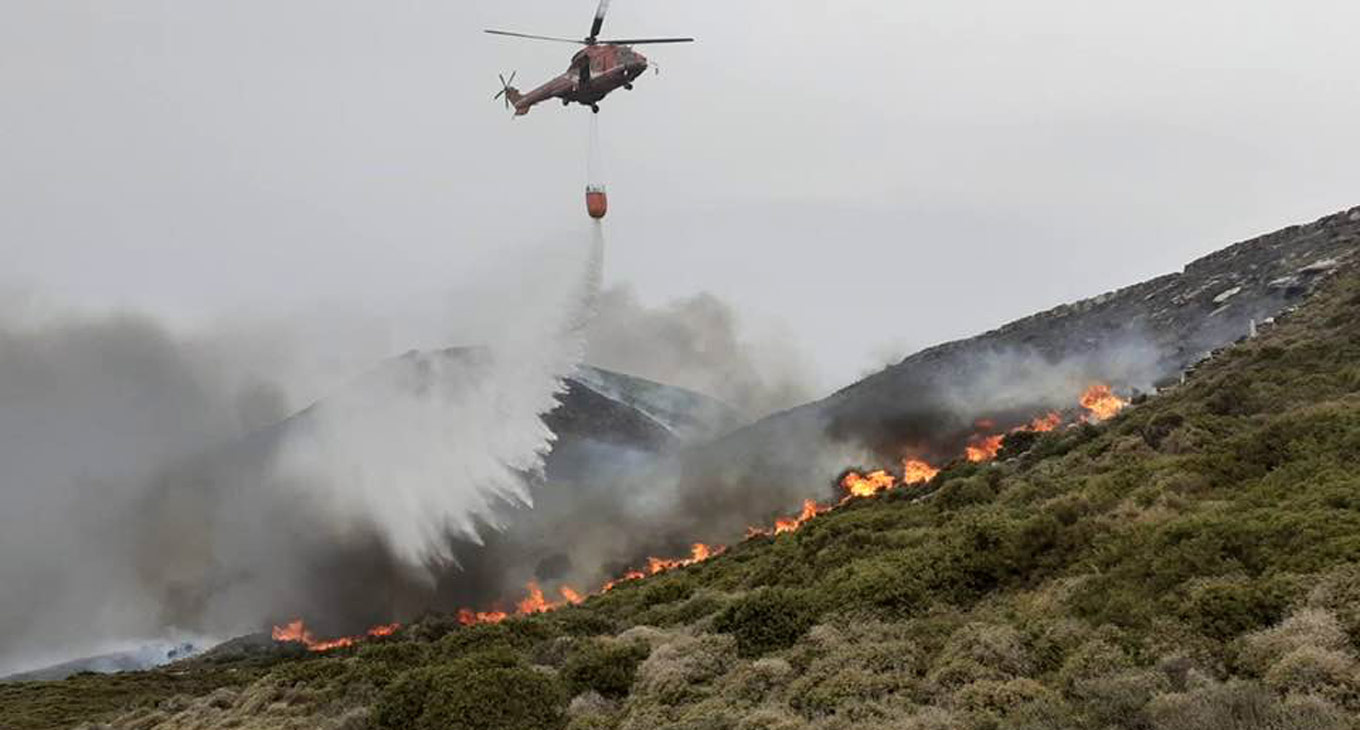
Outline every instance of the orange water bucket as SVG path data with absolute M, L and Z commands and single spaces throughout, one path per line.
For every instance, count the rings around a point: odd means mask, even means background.
M 602 219 L 606 216 L 608 209 L 608 203 L 606 191 L 604 186 L 591 185 L 587 187 L 586 196 L 587 211 L 591 218 L 596 219 Z

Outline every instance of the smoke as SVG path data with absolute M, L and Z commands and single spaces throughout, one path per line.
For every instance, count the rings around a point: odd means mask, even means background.
M 276 322 L 263 327 L 244 322 L 185 334 L 138 314 L 6 314 L 0 328 L 0 672 L 127 646 L 129 641 L 244 634 L 294 616 L 305 616 L 321 631 L 338 632 L 412 613 L 429 604 L 433 582 L 428 569 L 448 560 L 449 535 L 475 540 L 496 503 L 526 502 L 554 437 L 540 417 L 552 409 L 583 352 L 584 329 L 598 290 L 604 238 L 597 227 L 585 241 L 587 249 L 558 247 L 488 278 L 442 314 L 445 326 L 410 343 L 474 341 L 482 347 L 400 356 L 358 376 L 336 377 L 336 352 L 366 351 L 369 364 L 382 358 L 352 343 L 302 352 L 324 339 Z M 331 397 L 285 421 L 299 399 L 290 384 L 309 380 L 329 383 Z M 364 331 L 351 339 L 383 340 Z
M 806 363 L 788 337 L 776 332 L 746 333 L 732 308 L 714 295 L 704 293 L 653 307 L 642 304 L 632 287 L 619 285 L 602 292 L 598 314 L 588 330 L 587 361 L 594 365 L 694 390 L 723 400 L 750 420 L 808 401 L 812 395 L 811 379 Z
M 202 351 L 175 338 L 149 319 L 126 313 L 99 317 L 9 318 L 0 325 L 0 572 L 0 669 L 12 665 L 16 654 L 59 656 L 101 637 L 152 635 L 159 612 L 155 597 L 139 593 L 135 537 L 119 528 L 159 468 L 243 434 L 236 391 L 199 364 Z
M 541 418 L 556 407 L 567 376 L 581 363 L 585 326 L 598 293 L 603 251 L 603 229 L 596 223 L 582 271 L 564 278 L 580 285 L 563 300 L 554 297 L 522 301 L 496 337 L 479 349 L 456 353 L 412 351 L 312 409 L 287 435 L 276 461 L 276 475 L 315 494 L 328 510 L 361 517 L 377 526 L 399 558 L 413 566 L 449 557 L 443 548 L 450 534 L 478 541 L 480 523 L 494 523 L 497 503 L 532 504 L 525 476 L 539 473 L 555 436 Z M 548 282 L 532 285 L 541 290 Z

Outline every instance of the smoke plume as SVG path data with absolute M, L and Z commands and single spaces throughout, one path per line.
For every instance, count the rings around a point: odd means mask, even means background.
M 316 338 L 282 336 L 283 328 L 236 324 L 218 331 L 178 333 L 144 315 L 9 315 L 0 321 L 0 589 L 0 673 L 173 635 L 232 637 L 295 616 L 306 616 L 320 631 L 338 632 L 416 612 L 428 604 L 434 582 L 428 568 L 445 564 L 450 535 L 477 541 L 499 503 L 525 504 L 554 437 L 540 417 L 555 407 L 566 377 L 580 363 L 585 325 L 598 291 L 603 239 L 597 227 L 581 249 L 551 251 L 496 281 L 500 300 L 464 299 L 448 319 L 476 321 L 477 348 L 399 357 L 345 380 L 319 404 L 281 422 L 296 401 L 282 384 L 297 380 L 297 362 L 326 357 L 288 351 L 284 341 L 309 342 Z
M 751 420 L 807 401 L 813 394 L 806 364 L 788 338 L 772 332 L 752 334 L 744 331 L 736 313 L 721 299 L 706 293 L 651 307 L 640 302 L 633 288 L 620 284 L 601 294 L 599 311 L 588 332 L 587 361 L 594 365 L 705 393 L 725 401 Z

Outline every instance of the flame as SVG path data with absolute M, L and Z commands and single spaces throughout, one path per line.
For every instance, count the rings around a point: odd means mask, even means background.
M 398 623 L 375 626 L 369 629 L 363 635 L 344 637 L 328 640 L 319 640 L 307 629 L 302 619 L 296 619 L 281 626 L 273 626 L 271 636 L 275 641 L 300 643 L 312 652 L 321 652 L 343 647 L 351 646 L 366 638 L 376 638 L 393 635 L 402 626 Z
M 526 585 L 526 589 L 528 596 L 517 604 L 517 613 L 520 615 L 526 615 L 545 612 L 551 608 L 552 604 L 547 601 L 541 589 L 536 582 L 531 581 Z
M 776 519 L 772 528 L 747 527 L 746 538 L 779 535 L 797 530 L 815 518 L 854 498 L 870 498 L 899 487 L 925 484 L 936 476 L 940 471 L 927 462 L 917 459 L 903 459 L 901 479 L 885 469 L 865 473 L 848 471 L 839 483 L 845 494 L 838 503 L 823 505 L 811 499 L 805 500 L 799 515 Z M 526 597 L 517 603 L 514 615 L 497 609 L 481 612 L 466 608 L 458 611 L 458 620 L 465 625 L 501 622 L 515 615 L 532 615 L 582 603 L 586 597 L 567 585 L 557 588 L 563 600 L 555 602 L 549 600 L 537 583 L 531 582 L 525 587 Z M 676 558 L 648 557 L 645 570 L 633 569 L 602 585 L 595 595 L 608 592 L 622 584 L 702 562 L 724 553 L 727 549 L 694 542 L 688 557 Z M 1128 403 L 1113 394 L 1107 385 L 1095 385 L 1082 396 L 1081 405 L 1101 421 L 1118 413 Z M 352 637 L 317 643 L 300 620 L 273 629 L 275 638 L 281 641 L 300 641 L 317 650 L 349 645 L 361 637 Z M 969 461 L 983 461 L 994 459 L 1002 446 L 1004 436 L 978 433 L 964 450 Z M 1011 431 L 1049 432 L 1059 427 L 1065 419 L 1057 412 L 1049 412 Z M 370 630 L 369 636 L 387 635 L 400 627 L 395 624 Z M 983 419 L 976 424 L 980 432 L 994 430 L 995 422 Z
M 873 496 L 882 491 L 890 490 L 897 485 L 896 477 L 885 470 L 878 470 L 865 475 L 852 471 L 846 474 L 840 484 L 849 497 L 868 497 Z
M 648 558 L 647 575 L 653 575 L 677 568 L 684 567 L 702 562 L 723 552 L 726 548 L 713 548 L 702 543 L 694 543 L 691 548 L 690 558 L 672 559 L 666 559 L 655 557 Z
M 476 612 L 470 609 L 464 608 L 459 610 L 458 615 L 458 619 L 460 623 L 466 626 L 484 623 L 499 623 L 509 618 L 509 614 L 500 611 Z
M 1057 412 L 1051 412 L 1043 416 L 1037 417 L 1028 424 L 1017 429 L 1043 433 L 1050 432 L 1058 428 L 1062 422 L 1062 416 Z
M 1002 434 L 992 436 L 977 436 L 965 449 L 965 454 L 968 461 L 973 462 L 989 461 L 995 459 L 1001 448 L 1004 438 Z
M 1089 411 L 1091 416 L 1097 421 L 1107 420 L 1118 414 L 1129 403 L 1114 394 L 1109 386 L 1104 384 L 1096 384 L 1087 389 L 1080 399 L 1081 406 Z
M 939 469 L 922 460 L 912 459 L 904 459 L 903 464 L 903 473 L 902 484 L 907 485 L 923 484 L 930 481 L 939 473 Z
M 645 578 L 648 575 L 642 571 L 630 570 L 617 579 L 606 582 L 602 588 L 602 592 L 607 592 L 623 583 Z

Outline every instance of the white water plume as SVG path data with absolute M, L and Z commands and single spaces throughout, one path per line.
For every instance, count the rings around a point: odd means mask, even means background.
M 406 354 L 361 377 L 354 386 L 308 410 L 289 431 L 275 461 L 275 474 L 284 486 L 298 489 L 312 499 L 312 507 L 340 531 L 357 524 L 373 524 L 399 558 L 411 565 L 446 558 L 446 536 L 455 534 L 476 540 L 478 522 L 495 526 L 493 507 L 499 502 L 530 504 L 527 480 L 540 472 L 554 437 L 541 418 L 557 406 L 567 376 L 580 364 L 584 350 L 584 332 L 599 292 L 604 245 L 602 227 L 593 224 L 583 264 L 578 258 L 572 275 L 541 271 L 541 281 L 522 281 L 502 300 L 484 302 L 489 310 L 500 313 L 499 335 L 483 347 Z

